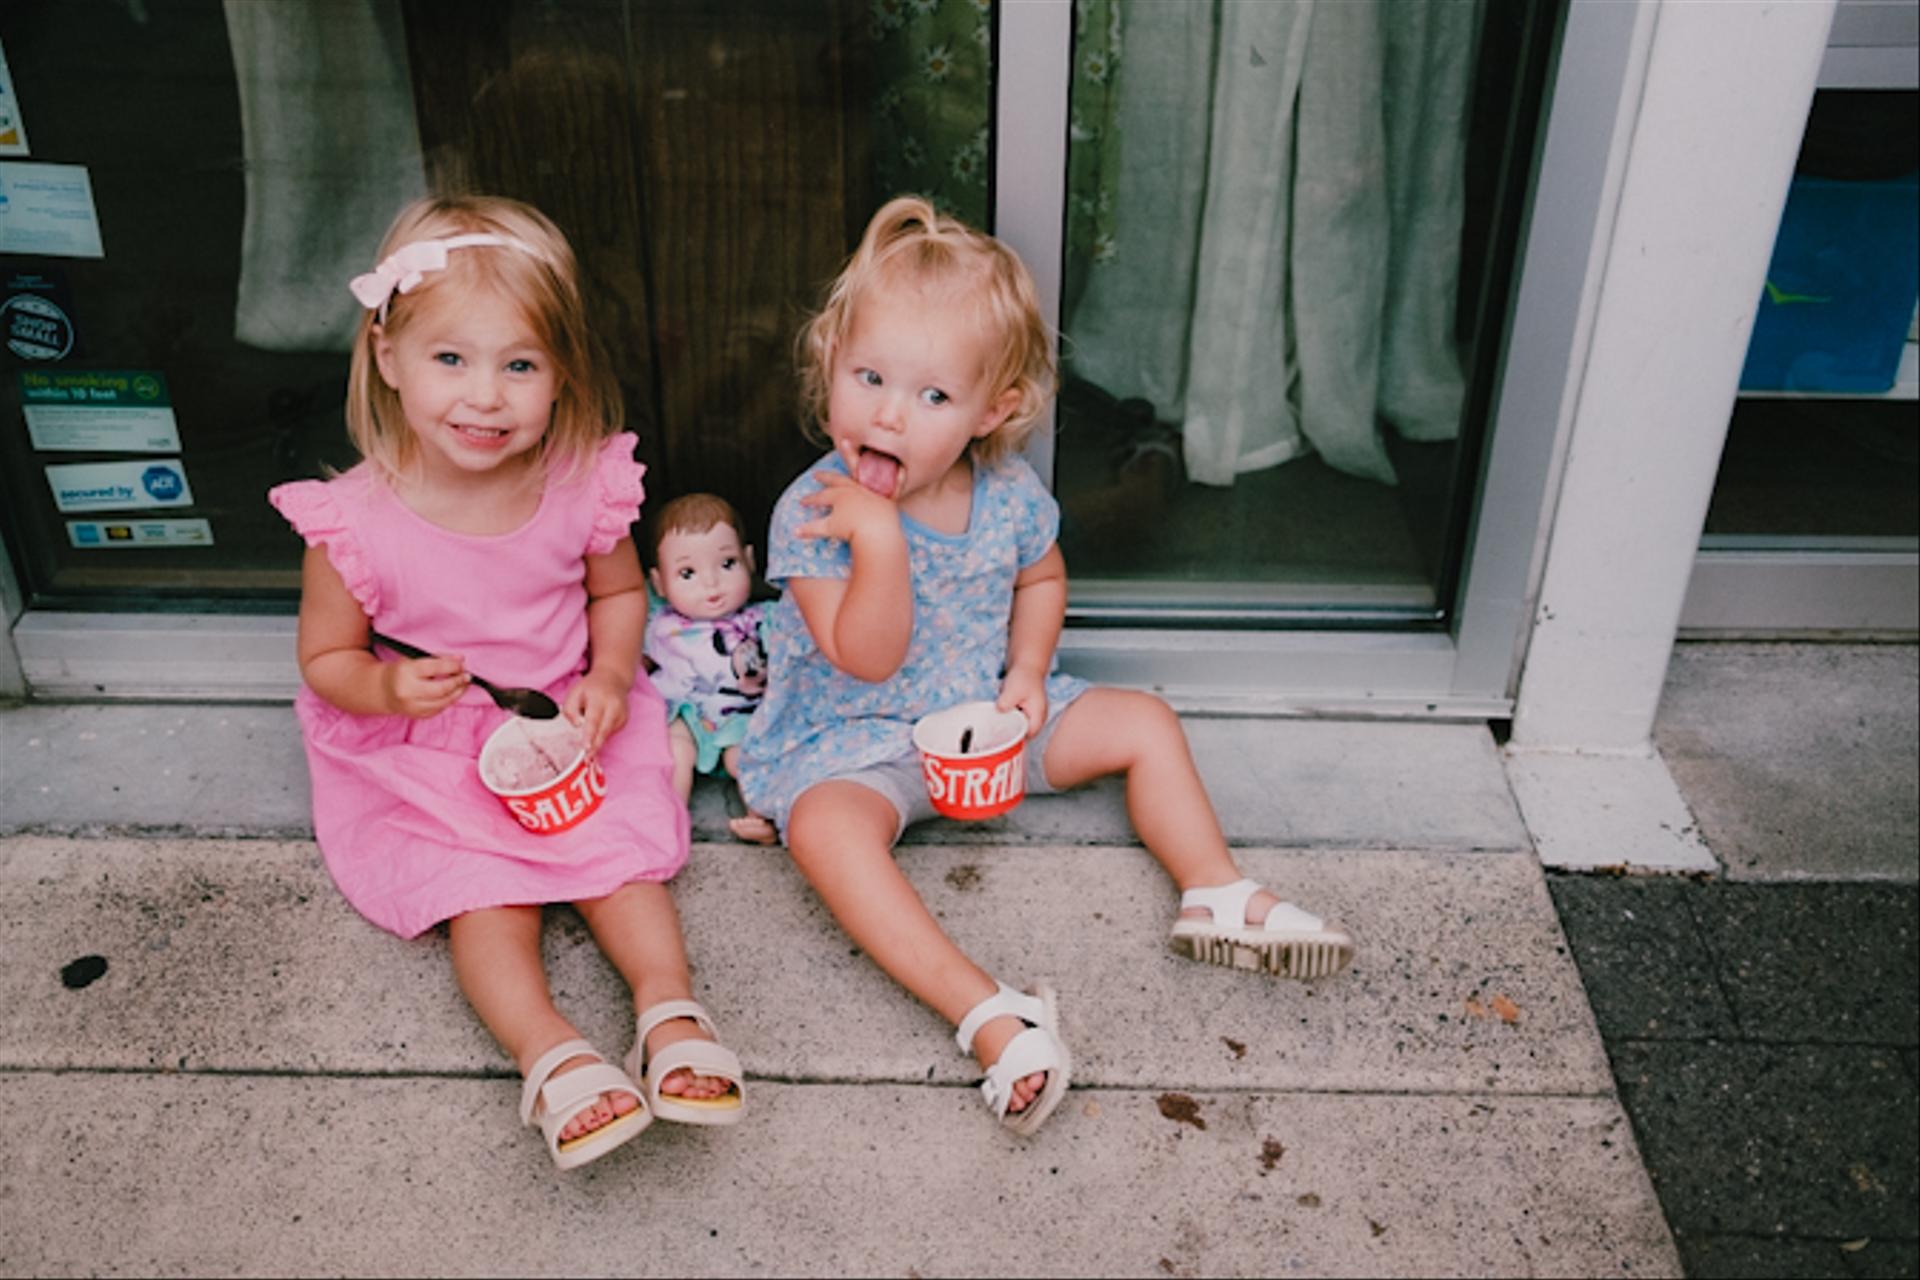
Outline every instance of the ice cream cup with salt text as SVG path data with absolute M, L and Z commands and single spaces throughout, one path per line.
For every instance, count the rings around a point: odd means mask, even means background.
M 481 780 L 522 827 L 535 834 L 552 835 L 572 829 L 596 811 L 607 791 L 606 778 L 597 760 L 588 758 L 581 732 L 565 719 L 539 721 L 516 717 L 505 722 L 488 737 L 477 761 Z
M 916 723 L 913 735 L 934 809 L 944 816 L 968 821 L 1000 816 L 1017 806 L 1025 794 L 1027 719 L 1018 708 L 1001 712 L 992 702 L 982 701 L 961 704 L 927 715 Z

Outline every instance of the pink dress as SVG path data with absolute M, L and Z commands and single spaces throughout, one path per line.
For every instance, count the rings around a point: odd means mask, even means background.
M 479 780 L 476 762 L 486 736 L 508 717 L 476 686 L 441 714 L 425 719 L 346 713 L 303 686 L 295 700 L 311 772 L 315 833 L 332 878 L 353 906 L 375 924 L 408 938 L 443 920 L 482 907 L 594 899 L 632 881 L 666 881 L 683 866 L 689 849 L 689 815 L 674 790 L 664 702 L 643 673 L 630 693 L 628 722 L 600 750 L 609 790 L 599 810 L 571 830 L 545 836 L 525 831 Z M 542 687 L 558 701 L 588 666 L 584 556 L 611 551 L 639 515 L 644 467 L 632 458 L 635 436 L 623 433 L 606 440 L 585 475 L 550 482 L 535 516 L 511 534 L 485 536 L 454 533 L 431 523 L 407 508 L 368 463 L 330 480 L 291 482 L 270 490 L 269 499 L 309 544 L 321 546 L 376 630 L 436 653 L 457 654 L 494 684 Z

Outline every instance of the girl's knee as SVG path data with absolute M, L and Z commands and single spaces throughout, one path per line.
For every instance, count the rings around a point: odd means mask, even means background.
M 891 850 L 893 832 L 899 817 L 881 794 L 858 784 L 828 782 L 805 792 L 794 802 L 786 825 L 786 844 L 790 855 L 803 870 L 825 856 L 843 857 L 865 850 L 886 854 Z
M 1088 725 L 1106 742 L 1131 748 L 1129 754 L 1138 755 L 1185 744 L 1184 730 L 1177 713 L 1161 698 L 1148 692 L 1126 689 L 1098 688 L 1087 691 L 1062 717 L 1084 707 L 1089 714 Z

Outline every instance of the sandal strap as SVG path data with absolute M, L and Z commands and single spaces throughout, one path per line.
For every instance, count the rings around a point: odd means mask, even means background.
M 737 1054 L 712 1040 L 684 1040 L 669 1046 L 653 1058 L 645 1073 L 645 1083 L 650 1100 L 657 1100 L 663 1096 L 674 1101 L 672 1095 L 660 1095 L 659 1087 L 674 1071 L 685 1068 L 698 1076 L 717 1077 L 729 1081 L 738 1092 L 743 1082 L 743 1072 Z
M 1324 931 L 1324 920 L 1289 901 L 1281 901 L 1272 908 L 1262 922 L 1261 929 L 1270 932 L 1314 933 Z
M 1228 885 L 1206 888 L 1190 889 L 1182 893 L 1181 910 L 1200 908 L 1210 911 L 1213 925 L 1218 928 L 1243 929 L 1255 928 L 1268 932 L 1316 933 L 1324 929 L 1324 920 L 1289 901 L 1278 901 L 1257 925 L 1250 925 L 1246 919 L 1247 905 L 1263 886 L 1251 879 L 1243 879 Z
M 1182 893 L 1181 910 L 1199 908 L 1209 911 L 1215 924 L 1225 924 L 1231 927 L 1244 927 L 1247 902 L 1261 889 L 1259 883 L 1251 879 L 1243 879 L 1227 885 L 1188 889 Z
M 955 1041 L 962 1053 L 971 1053 L 974 1038 L 981 1026 L 995 1017 L 1011 1015 L 1033 1026 L 1042 1026 L 1046 1021 L 1045 1005 L 1040 999 L 997 982 L 996 993 L 977 1004 L 962 1019 L 956 1031 Z
M 691 999 L 678 999 L 661 1002 L 650 1007 L 639 1015 L 637 1020 L 636 1041 L 641 1045 L 640 1060 L 643 1067 L 645 1062 L 645 1040 L 652 1030 L 665 1022 L 681 1018 L 691 1019 L 707 1036 L 717 1038 L 717 1030 L 709 1014 L 701 1004 Z
M 583 1038 L 561 1042 L 541 1056 L 528 1071 L 524 1082 L 519 1116 L 523 1125 L 532 1124 L 534 1107 L 541 1089 L 557 1067 L 570 1058 L 589 1055 L 604 1064 L 600 1054 Z
M 622 1070 L 604 1062 L 597 1062 L 550 1079 L 539 1092 L 538 1096 L 546 1109 L 535 1122 L 556 1131 L 575 1115 L 608 1092 L 625 1092 L 631 1094 L 644 1105 L 646 1098 L 644 1091 Z
M 997 1118 L 1004 1119 L 1012 1097 L 1014 1083 L 1030 1074 L 1062 1070 L 1063 1060 L 1060 1043 L 1051 1028 L 1032 1026 L 1016 1035 L 1006 1046 L 994 1064 L 988 1068 L 980 1087 L 989 1107 Z

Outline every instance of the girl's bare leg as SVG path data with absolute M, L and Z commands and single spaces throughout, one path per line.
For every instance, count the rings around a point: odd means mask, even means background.
M 997 984 L 949 939 L 900 870 L 891 853 L 898 817 L 890 802 L 873 789 L 851 782 L 827 782 L 807 790 L 795 804 L 788 825 L 788 846 L 796 864 L 849 936 L 890 976 L 955 1026 L 973 1007 L 997 992 Z M 975 1035 L 973 1052 L 983 1068 L 990 1067 L 1025 1024 L 1010 1015 L 990 1019 Z M 1023 1111 L 1046 1083 L 1044 1071 L 1017 1081 L 1009 1111 Z
M 665 884 L 636 882 L 625 885 L 603 898 L 575 902 L 601 949 L 630 986 L 636 1015 L 666 1000 L 692 999 L 688 965 L 677 911 Z M 661 1093 L 690 1098 L 711 1098 L 726 1093 L 732 1083 L 720 1077 L 697 1076 L 684 1069 L 672 1072 L 660 1085 Z M 681 1040 L 710 1038 L 689 1019 L 676 1018 L 658 1025 L 646 1037 L 649 1058 Z
M 1138 691 L 1094 687 L 1075 700 L 1061 715 L 1048 744 L 1044 764 L 1048 781 L 1061 790 L 1114 774 L 1124 776 L 1129 817 L 1141 841 L 1169 872 L 1179 889 L 1220 886 L 1241 879 L 1199 775 L 1178 716 L 1161 699 Z M 1247 923 L 1259 923 L 1279 900 L 1264 889 L 1248 900 Z M 1203 908 L 1182 912 L 1183 916 L 1205 917 Z
M 540 949 L 542 913 L 538 906 L 509 906 L 472 911 L 449 922 L 450 951 L 459 985 L 483 1023 L 515 1061 L 523 1076 L 549 1049 L 580 1034 L 552 1003 Z M 603 1094 L 599 1103 L 570 1119 L 560 1132 L 561 1141 L 577 1138 L 640 1106 L 640 1098 L 623 1090 Z M 589 1064 L 595 1059 L 582 1055 L 565 1060 L 555 1071 L 555 1076 Z

